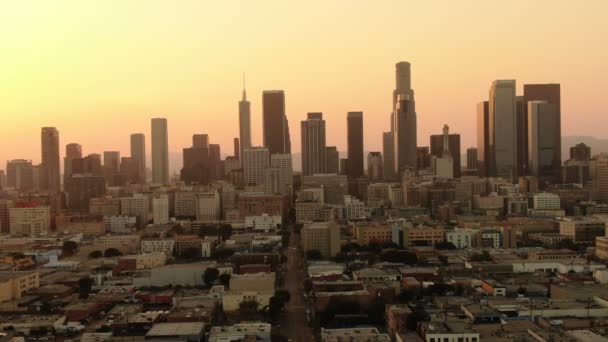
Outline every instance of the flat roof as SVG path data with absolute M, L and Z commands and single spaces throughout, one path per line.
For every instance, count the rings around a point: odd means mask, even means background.
M 203 332 L 205 324 L 201 322 L 181 322 L 179 323 L 158 323 L 153 326 L 148 332 L 145 336 L 176 336 L 195 335 L 199 335 Z

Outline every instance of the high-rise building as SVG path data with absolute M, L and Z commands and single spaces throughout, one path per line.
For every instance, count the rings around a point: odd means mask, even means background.
M 120 198 L 121 215 L 135 217 L 137 218 L 138 227 L 144 227 L 148 224 L 149 202 L 148 197 L 144 194 L 137 193 L 130 197 L 124 197 Z
M 251 133 L 251 117 L 250 102 L 247 100 L 245 86 L 243 89 L 242 99 L 239 103 L 239 132 L 240 150 L 239 155 L 242 155 L 243 149 L 248 148 L 252 146 Z
M 153 213 L 153 220 L 154 224 L 167 224 L 169 221 L 169 199 L 167 194 L 161 194 L 156 196 L 152 199 Z
M 244 181 L 246 185 L 260 185 L 264 183 L 264 170 L 270 166 L 270 156 L 269 149 L 265 147 L 251 147 L 243 150 L 243 158 L 242 162 L 244 174 Z
M 334 257 L 340 251 L 340 229 L 335 223 L 323 222 L 315 222 L 313 223 L 307 224 L 302 228 L 301 233 L 302 248 L 305 252 L 311 250 L 318 250 L 324 258 Z
M 591 148 L 584 143 L 580 143 L 572 147 L 570 147 L 570 158 L 571 160 L 582 161 L 589 161 L 591 158 Z
M 291 145 L 288 121 L 285 112 L 285 93 L 281 90 L 263 91 L 263 141 L 264 147 L 268 148 L 270 154 L 281 153 L 291 153 Z
M 524 89 L 524 104 L 526 104 L 531 101 L 545 101 L 550 104 L 555 106 L 554 123 L 554 132 L 553 137 L 554 141 L 552 145 L 554 146 L 553 167 L 553 173 L 556 180 L 559 180 L 561 165 L 561 89 L 560 84 L 524 84 L 523 91 Z M 524 105 L 524 110 L 530 108 L 526 105 Z
M 49 194 L 56 194 L 60 192 L 60 163 L 59 140 L 59 133 L 55 127 L 43 127 L 41 133 L 41 143 L 42 159 L 40 171 L 40 186 L 41 190 L 48 191 Z
M 596 188 L 598 192 L 600 199 L 607 201 L 608 199 L 608 158 L 604 158 L 600 157 L 595 162 L 595 180 Z
M 120 173 L 116 176 L 117 180 L 114 180 L 121 184 L 139 184 L 139 172 L 137 163 L 133 157 L 121 157 L 120 166 Z
M 322 117 L 322 113 L 308 113 L 307 120 L 301 121 L 301 141 L 302 163 L 302 175 L 311 175 L 326 172 L 326 136 L 325 121 Z
M 180 173 L 180 179 L 187 184 L 197 183 L 198 184 L 205 184 L 209 183 L 210 177 L 209 147 L 207 135 L 195 134 L 193 137 L 193 147 L 183 149 L 183 167 Z
M 221 152 L 219 144 L 209 144 L 209 174 L 211 180 L 220 180 L 223 176 L 221 169 Z
M 335 174 L 340 174 L 340 159 L 339 152 L 336 146 L 326 146 L 325 155 L 325 159 L 326 173 Z
M 76 143 L 66 144 L 66 152 L 64 158 L 64 186 L 67 179 L 71 176 L 72 172 L 72 160 L 79 158 L 82 158 L 82 146 Z
M 490 159 L 489 136 L 489 102 L 487 101 L 477 103 L 477 168 L 479 176 L 486 177 L 490 176 Z
M 461 174 L 461 157 L 460 138 L 460 134 L 449 134 L 448 138 L 449 146 L 449 153 L 452 159 L 453 171 L 453 178 L 459 178 Z M 431 135 L 430 140 L 430 152 L 431 156 L 439 157 L 443 157 L 445 151 L 444 144 L 445 138 L 444 134 L 438 134 L 436 135 Z
M 270 167 L 274 169 L 278 170 L 279 180 L 278 178 L 279 189 L 279 193 L 284 195 L 291 196 L 292 192 L 293 180 L 293 169 L 292 158 L 291 154 L 284 153 L 286 154 L 272 154 L 270 157 Z
M 219 192 L 215 190 L 207 192 L 199 193 L 198 192 L 196 200 L 196 217 L 197 221 L 209 223 L 213 223 L 217 222 L 220 218 L 221 210 L 221 202 Z
M 131 134 L 130 139 L 130 151 L 131 157 L 136 166 L 137 172 L 136 182 L 140 184 L 146 184 L 146 160 L 145 139 L 145 135 L 142 133 L 137 133 L 135 134 Z
M 119 185 L 115 177 L 119 174 L 120 170 L 120 151 L 103 151 L 103 170 L 106 181 L 109 185 L 114 186 Z
M 364 151 L 363 128 L 363 112 L 348 112 L 347 117 L 347 154 L 348 152 L 347 172 L 348 176 L 354 178 L 362 177 L 364 174 Z
M 561 171 L 561 168 L 555 168 L 557 162 L 562 163 L 553 159 L 557 154 L 554 150 L 559 147 L 556 144 L 555 134 L 558 134 L 556 114 L 556 106 L 545 101 L 528 101 L 528 154 L 528 169 L 530 174 L 539 178 L 541 182 L 549 182 L 559 179 L 560 174 L 555 172 Z
M 478 149 L 474 147 L 471 147 L 467 149 L 467 169 L 472 170 L 473 170 L 477 169 L 478 157 Z
M 67 207 L 70 211 L 79 212 L 87 212 L 89 209 L 89 203 L 91 199 L 105 195 L 106 191 L 106 183 L 104 177 L 92 175 L 93 174 L 73 174 L 68 178 L 66 180 L 65 187 Z
M 422 170 L 430 168 L 431 163 L 430 160 L 430 150 L 429 146 L 420 146 L 416 148 L 416 154 L 417 160 L 416 164 L 418 170 Z
M 523 96 L 516 96 L 516 130 L 517 152 L 517 171 L 518 175 L 524 175 L 528 174 L 528 160 L 529 162 L 528 153 L 528 125 L 527 104 L 525 101 Z
M 515 182 L 518 176 L 517 171 L 517 129 L 516 86 L 515 80 L 498 80 L 493 82 L 489 94 L 489 142 L 491 158 L 490 169 L 490 175 L 501 177 L 509 180 Z
M 16 159 L 7 162 L 6 171 L 6 179 L 7 187 L 16 189 L 20 191 L 29 191 L 34 189 L 34 171 L 32 163 L 30 160 Z
M 395 164 L 394 169 L 396 175 L 400 175 L 403 170 L 408 169 L 416 170 L 417 166 L 417 117 L 415 107 L 414 92 L 411 87 L 411 70 L 409 62 L 400 62 L 396 64 L 396 87 L 393 93 L 393 117 L 394 121 L 393 126 L 394 158 Z
M 192 138 L 192 147 L 199 148 L 208 148 L 209 146 L 209 138 L 208 134 L 194 134 Z
M 151 120 L 152 152 L 152 182 L 158 184 L 169 184 L 169 168 L 168 145 L 168 137 L 167 120 L 164 118 L 154 118 Z
M 393 137 L 393 131 L 389 132 L 384 132 L 383 135 L 383 178 L 388 181 L 395 180 L 394 144 Z
M 240 139 L 235 137 L 233 140 L 233 155 L 236 159 L 240 159 Z
M 377 181 L 383 179 L 383 163 L 382 154 L 379 152 L 369 152 L 367 158 L 367 171 L 368 169 L 367 175 L 370 181 Z
M 431 136 L 431 154 L 432 152 L 431 161 L 432 167 L 434 174 L 442 178 L 451 179 L 455 177 L 455 169 L 454 165 L 455 163 L 453 155 L 454 150 L 452 147 L 452 141 L 458 144 L 458 157 L 459 155 L 460 149 L 459 145 L 460 141 L 459 135 L 450 135 L 448 125 L 444 125 L 443 130 L 443 134 L 439 137 L 442 139 L 438 139 L 436 135 Z M 437 151 L 439 146 L 437 145 L 441 145 L 441 152 Z M 460 168 L 458 168 L 459 172 Z

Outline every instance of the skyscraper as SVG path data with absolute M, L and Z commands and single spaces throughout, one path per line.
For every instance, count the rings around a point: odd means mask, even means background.
M 383 178 L 390 181 L 395 179 L 395 169 L 394 152 L 393 131 L 389 132 L 384 132 L 383 135 Z
M 221 159 L 221 150 L 219 144 L 209 144 L 209 174 L 211 180 L 220 180 L 223 176 L 220 169 Z
M 243 150 L 243 161 L 242 161 L 244 176 L 244 181 L 246 185 L 257 185 L 264 184 L 264 170 L 270 166 L 270 156 L 269 149 L 264 147 L 251 147 Z
M 560 84 L 524 84 L 524 93 L 523 98 L 525 104 L 531 101 L 544 101 L 555 106 L 555 125 L 554 127 L 555 131 L 553 135 L 554 142 L 553 143 L 554 148 L 553 149 L 554 154 L 553 159 L 553 172 L 558 179 L 559 177 L 561 166 L 561 89 Z M 528 109 L 528 105 L 524 105 L 524 109 Z
M 460 134 L 449 134 L 448 138 L 449 142 L 449 152 L 451 156 L 452 160 L 453 172 L 453 178 L 459 178 L 461 175 L 461 155 L 460 138 Z M 431 156 L 439 157 L 443 157 L 444 152 L 445 148 L 444 141 L 445 139 L 444 134 L 438 134 L 430 136 L 430 152 Z
M 489 136 L 489 102 L 487 101 L 477 103 L 477 168 L 479 176 L 486 177 L 490 176 L 489 171 L 490 159 Z
M 209 166 L 210 168 L 209 157 L 209 145 L 206 135 L 196 134 L 193 137 L 193 147 L 183 149 L 183 167 L 180 173 L 180 180 L 184 181 L 187 184 L 195 183 L 198 184 L 208 184 L 210 176 Z
M 164 118 L 153 118 L 151 121 L 152 143 L 152 182 L 158 184 L 169 184 L 169 170 L 168 147 L 168 139 L 167 120 Z
M 517 112 L 516 103 L 516 84 L 515 80 L 498 80 L 494 81 L 489 92 L 489 143 L 491 159 L 490 168 L 490 174 L 494 176 L 502 177 L 513 182 L 517 181 L 517 163 L 518 159 L 517 154 L 517 120 L 516 116 Z
M 340 159 L 339 152 L 336 146 L 326 146 L 325 157 L 326 173 L 336 174 L 340 174 Z
M 238 159 L 240 159 L 240 139 L 235 137 L 233 140 L 233 156 Z
M 322 113 L 308 113 L 307 120 L 301 121 L 302 174 L 306 176 L 326 172 L 326 134 L 325 121 L 322 117 Z
M 416 169 L 417 165 L 417 120 L 415 108 L 414 92 L 411 88 L 411 79 L 410 64 L 407 62 L 400 62 L 396 64 L 396 88 L 393 93 L 393 116 L 394 120 L 393 129 L 395 172 L 398 176 L 404 169 Z
M 469 170 L 473 170 L 477 169 L 478 157 L 478 152 L 477 148 L 473 147 L 471 147 L 467 149 L 467 164 L 466 168 Z
M 192 142 L 192 147 L 199 148 L 208 148 L 209 146 L 209 138 L 208 134 L 194 134 L 192 138 L 193 144 Z
M 291 153 L 291 146 L 288 121 L 285 112 L 285 96 L 283 90 L 271 90 L 263 92 L 263 146 L 269 149 L 270 154 L 281 153 Z
M 76 143 L 72 143 L 67 145 L 66 146 L 66 152 L 64 158 L 64 186 L 67 179 L 71 176 L 72 172 L 72 160 L 79 158 L 82 158 L 82 146 Z
M 59 140 L 59 133 L 55 127 L 43 127 L 41 133 L 41 145 L 42 159 L 40 171 L 40 186 L 41 190 L 46 190 L 50 194 L 56 194 L 60 192 L 60 163 Z
M 363 112 L 348 112 L 347 117 L 347 143 L 348 163 L 347 161 L 348 176 L 354 178 L 362 177 L 364 174 L 364 151 L 363 128 Z
M 284 195 L 291 196 L 293 183 L 293 167 L 292 158 L 291 154 L 274 154 L 270 156 L 270 167 L 274 169 L 278 170 L 279 176 L 279 192 Z
M 136 182 L 140 184 L 146 184 L 146 168 L 145 135 L 142 133 L 137 133 L 130 136 L 130 144 L 131 158 L 133 158 L 133 161 L 137 170 Z
M 527 104 L 525 101 L 523 96 L 516 96 L 516 130 L 517 152 L 517 173 L 521 176 L 528 174 L 528 125 Z
M 368 169 L 367 175 L 370 181 L 377 181 L 383 178 L 383 163 L 382 154 L 379 152 L 369 152 L 367 158 L 367 171 Z
M 580 143 L 572 147 L 570 147 L 570 158 L 571 160 L 582 161 L 589 161 L 591 158 L 591 148 L 584 143 Z
M 557 149 L 555 135 L 558 134 L 557 123 L 556 106 L 545 101 L 528 101 L 528 154 L 529 160 L 528 165 L 530 174 L 537 177 L 541 182 L 555 180 L 559 179 L 560 174 L 555 172 L 562 169 L 555 169 L 556 161 L 554 159 L 556 156 L 555 149 Z
M 251 117 L 250 102 L 247 100 L 246 95 L 245 85 L 243 85 L 242 99 L 239 103 L 239 136 L 240 148 L 239 155 L 242 155 L 243 149 L 251 147 L 252 142 L 251 137 Z

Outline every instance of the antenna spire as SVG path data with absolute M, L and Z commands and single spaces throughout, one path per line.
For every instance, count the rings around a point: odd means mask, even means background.
M 246 101 L 247 100 L 246 97 L 246 83 L 245 74 L 243 71 L 243 90 L 242 101 Z

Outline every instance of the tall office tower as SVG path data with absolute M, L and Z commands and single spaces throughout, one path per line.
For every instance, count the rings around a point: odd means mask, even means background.
M 29 191 L 34 189 L 34 169 L 31 160 L 15 159 L 17 160 L 11 160 L 7 162 L 6 171 L 6 179 L 7 187 L 13 188 L 22 191 Z
M 367 171 L 368 169 L 367 175 L 370 180 L 375 181 L 381 180 L 383 177 L 383 160 L 381 152 L 369 152 L 367 158 Z
M 6 186 L 6 174 L 4 170 L 0 170 L 0 189 L 4 189 Z M 0 228 L 1 230 L 1 225 Z
M 348 158 L 340 158 L 339 163 L 339 174 L 342 175 L 347 175 L 348 173 Z
M 520 176 L 528 174 L 528 125 L 527 104 L 524 100 L 524 96 L 516 96 L 516 130 L 517 152 L 517 172 Z
M 89 209 L 89 203 L 90 199 L 105 195 L 106 191 L 106 183 L 104 177 L 87 174 L 74 173 L 70 177 L 66 179 L 65 188 L 67 206 L 71 211 L 82 212 L 87 212 Z
M 454 135 L 450 135 L 448 125 L 444 125 L 443 130 L 443 134 L 438 137 L 435 135 L 431 137 L 431 151 L 432 155 L 431 160 L 432 167 L 434 174 L 440 177 L 450 179 L 455 178 L 455 172 L 453 152 L 452 141 L 457 142 L 458 146 L 458 155 L 460 148 L 459 149 L 460 138 L 458 134 L 456 139 L 452 139 Z M 441 152 L 437 151 L 441 146 Z
M 264 170 L 270 166 L 270 156 L 269 149 L 265 147 L 251 147 L 243 150 L 243 159 L 242 161 L 244 177 L 244 183 L 247 185 L 260 185 L 264 183 Z
M 527 103 L 531 101 L 545 101 L 555 106 L 555 122 L 554 147 L 553 167 L 556 180 L 559 179 L 561 166 L 561 91 L 560 84 L 524 84 L 524 103 Z M 525 110 L 530 107 L 524 106 Z
M 145 135 L 142 133 L 137 133 L 135 134 L 131 134 L 130 139 L 130 153 L 134 163 L 137 169 L 136 182 L 140 184 L 146 184 L 146 162 L 145 139 Z
M 517 168 L 517 141 L 516 94 L 516 84 L 515 80 L 497 80 L 493 82 L 489 94 L 489 143 L 491 159 L 490 166 L 490 175 L 497 176 L 514 182 L 518 179 Z
M 477 169 L 478 157 L 478 152 L 477 148 L 473 147 L 471 147 L 467 149 L 467 169 L 469 170 L 473 170 Z
M 325 121 L 322 117 L 322 113 L 308 113 L 307 120 L 301 121 L 301 141 L 302 163 L 302 174 L 306 176 L 326 172 L 326 134 Z
M 148 217 L 150 205 L 149 204 L 149 199 L 147 195 L 139 193 L 135 193 L 130 197 L 120 197 L 120 211 L 122 215 L 136 217 L 137 221 L 138 227 L 145 227 L 148 223 Z
M 251 130 L 251 103 L 247 100 L 245 86 L 244 86 L 243 90 L 242 99 L 239 103 L 239 132 L 240 150 L 239 155 L 242 155 L 243 149 L 252 147 Z
M 119 186 L 120 182 L 117 176 L 120 171 L 120 151 L 103 151 L 103 174 L 106 180 L 106 183 L 111 186 Z
M 340 159 L 339 152 L 336 146 L 326 146 L 325 153 L 325 161 L 326 173 L 333 174 L 340 174 Z
M 293 169 L 292 158 L 291 154 L 274 154 L 270 156 L 270 168 L 278 170 L 279 179 L 278 177 L 279 193 L 284 195 L 291 196 L 292 192 L 293 182 Z
M 452 160 L 453 170 L 453 178 L 459 178 L 461 175 L 461 155 L 460 138 L 460 134 L 449 134 L 448 138 L 449 142 L 449 152 L 451 156 Z M 439 134 L 435 135 L 430 135 L 430 152 L 431 156 L 440 157 L 444 157 L 445 147 L 444 141 L 445 139 L 444 134 Z
M 558 134 L 557 123 L 556 106 L 545 101 L 529 101 L 527 110 L 529 119 L 528 124 L 528 151 L 529 161 L 528 163 L 530 174 L 537 177 L 541 182 L 548 182 L 558 179 L 560 175 L 556 173 L 555 149 L 557 149 L 555 135 Z M 561 168 L 556 170 L 561 171 Z
M 79 158 L 82 158 L 82 149 L 81 145 L 74 143 L 66 145 L 66 151 L 64 159 L 64 186 L 67 179 L 71 176 L 72 172 L 72 160 Z
M 411 79 L 410 64 L 407 62 L 400 62 L 396 64 L 396 88 L 393 93 L 393 97 L 394 137 L 394 159 L 395 163 L 394 168 L 396 175 L 400 175 L 403 170 L 408 169 L 416 170 L 417 166 L 417 121 L 415 107 L 414 92 L 411 88 Z
M 169 170 L 168 147 L 168 139 L 167 120 L 164 118 L 153 118 L 151 121 L 152 143 L 152 182 L 158 184 L 169 184 Z
M 221 153 L 219 144 L 209 144 L 209 172 L 211 180 L 220 180 L 223 176 L 220 169 L 221 163 Z
M 388 181 L 395 179 L 394 145 L 393 138 L 393 131 L 389 132 L 384 132 L 383 135 L 383 178 Z
M 208 148 L 209 146 L 209 138 L 208 134 L 194 134 L 192 138 L 192 147 L 199 148 Z
M 362 177 L 364 174 L 364 151 L 363 128 L 363 112 L 348 112 L 347 117 L 347 143 L 348 163 L 347 161 L 348 176 L 354 178 Z
M 121 157 L 120 166 L 120 171 L 118 175 L 118 183 L 122 185 L 127 184 L 139 184 L 139 174 L 138 165 L 136 161 L 133 157 Z
M 591 158 L 591 148 L 584 143 L 580 143 L 572 147 L 570 147 L 570 158 L 571 160 L 582 161 L 589 161 Z
M 153 213 L 153 220 L 154 224 L 167 224 L 169 221 L 169 198 L 167 194 L 160 194 L 153 197 L 152 201 Z
M 94 153 L 86 156 L 83 159 L 82 167 L 75 167 L 74 162 L 73 163 L 73 173 L 90 173 L 99 176 L 103 176 L 103 171 L 102 166 L 101 155 Z M 75 170 L 78 169 L 78 172 Z
M 43 127 L 41 133 L 41 145 L 42 159 L 40 173 L 40 186 L 41 190 L 46 190 L 50 194 L 56 194 L 60 192 L 60 163 L 59 140 L 59 133 L 55 127 Z
M 264 147 L 268 148 L 270 154 L 281 153 L 291 153 L 291 146 L 288 121 L 285 112 L 285 96 L 283 90 L 275 90 L 271 91 L 263 91 L 263 141 Z
M 595 161 L 595 165 L 596 171 L 595 169 L 594 183 L 600 199 L 605 201 L 608 200 L 608 158 L 600 157 Z
M 479 176 L 483 177 L 487 177 L 491 176 L 489 167 L 490 163 L 489 133 L 489 102 L 487 101 L 477 103 L 477 168 Z
M 240 159 L 240 139 L 235 137 L 233 140 L 233 156 L 238 159 Z
M 416 165 L 418 170 L 422 170 L 427 169 L 431 166 L 430 158 L 431 159 L 429 146 L 421 146 L 416 148 L 416 154 L 417 160 Z

